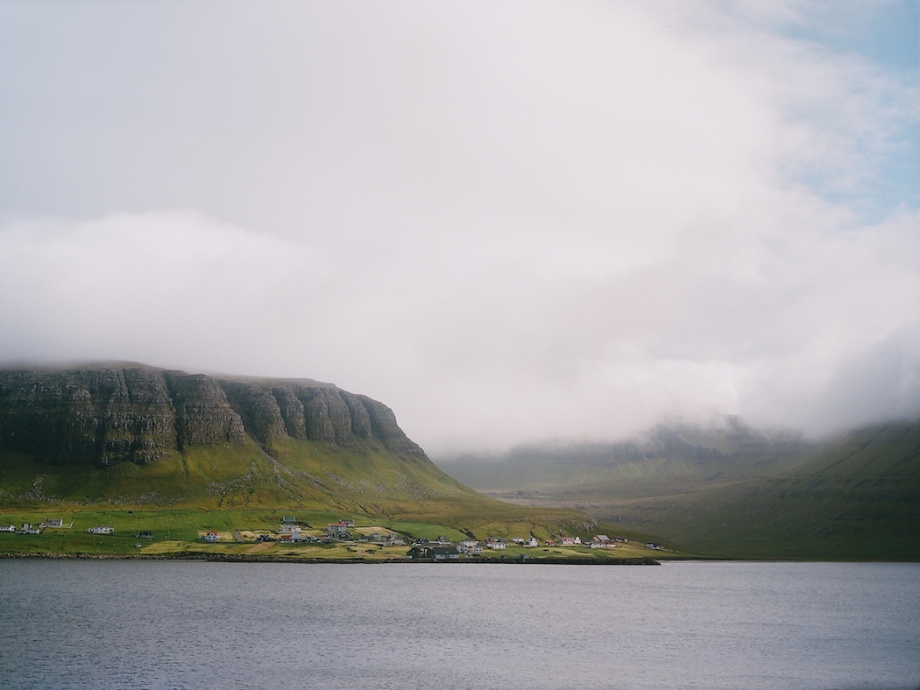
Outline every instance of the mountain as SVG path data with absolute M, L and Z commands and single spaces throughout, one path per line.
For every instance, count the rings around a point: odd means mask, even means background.
M 595 521 L 579 511 L 523 508 L 485 498 L 444 474 L 400 428 L 391 409 L 379 402 L 317 381 L 210 376 L 160 369 L 139 364 L 95 364 L 67 369 L 21 368 L 0 370 L 0 508 L 58 505 L 160 508 L 227 509 L 283 508 L 385 517 L 390 520 L 431 522 L 470 531 L 551 533 L 555 530 L 586 531 Z
M 636 438 L 616 443 L 573 444 L 555 443 L 519 447 L 501 455 L 467 455 L 438 459 L 438 465 L 461 482 L 489 493 L 537 497 L 546 491 L 555 496 L 571 495 L 581 497 L 597 494 L 605 497 L 666 494 L 710 487 L 763 475 L 797 462 L 814 447 L 799 435 L 790 433 L 767 433 L 750 429 L 734 418 L 729 418 L 724 428 L 709 429 L 677 425 L 660 425 Z
M 99 365 L 80 369 L 56 371 L 30 369 L 0 370 L 0 448 L 29 453 L 50 464 L 112 465 L 126 461 L 144 465 L 192 447 L 245 444 L 247 436 L 265 445 L 287 438 L 349 446 L 360 440 L 376 441 L 400 455 L 424 460 L 424 454 L 399 428 L 391 410 L 379 402 L 310 380 L 219 379 L 139 365 Z
M 771 558 L 919 560 L 920 551 L 920 421 L 898 421 L 864 427 L 824 442 L 809 442 L 792 434 L 769 434 L 746 428 L 735 420 L 724 429 L 706 430 L 683 427 L 660 427 L 641 438 L 618 444 L 522 448 L 499 458 L 456 458 L 440 464 L 448 473 L 491 495 L 527 505 L 562 505 L 576 508 L 626 529 L 658 534 L 695 552 L 728 557 Z

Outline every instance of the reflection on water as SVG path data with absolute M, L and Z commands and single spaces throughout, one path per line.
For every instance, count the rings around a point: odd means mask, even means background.
M 405 564 L 372 565 L 224 564 L 146 561 L 6 561 L 0 563 L 0 686 L 15 688 L 177 688 L 520 689 L 602 688 L 633 690 L 669 688 L 803 690 L 916 690 L 920 684 L 920 564 L 675 563 L 657 567 Z

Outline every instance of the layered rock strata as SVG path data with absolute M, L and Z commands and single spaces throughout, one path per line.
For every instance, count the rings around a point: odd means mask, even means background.
M 128 461 L 143 465 L 193 446 L 245 443 L 247 435 L 263 445 L 287 438 L 347 446 L 362 439 L 379 442 L 384 447 L 403 456 L 425 458 L 423 451 L 401 431 L 391 410 L 380 402 L 311 380 L 229 379 L 159 369 L 137 364 L 92 366 L 61 370 L 23 368 L 0 370 L 0 448 L 28 453 L 46 462 L 108 465 Z

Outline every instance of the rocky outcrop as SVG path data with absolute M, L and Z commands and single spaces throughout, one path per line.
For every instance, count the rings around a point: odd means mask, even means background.
M 181 450 L 188 446 L 211 445 L 222 443 L 242 443 L 245 439 L 245 428 L 241 417 L 231 406 L 221 386 L 212 378 L 202 375 L 189 375 L 182 372 L 167 371 L 162 374 L 169 392 L 169 403 L 174 411 L 177 442 L 177 448 Z
M 405 457 L 425 458 L 423 451 L 399 429 L 393 411 L 379 402 L 313 381 L 220 378 L 159 369 L 137 364 L 90 366 L 64 370 L 22 368 L 0 370 L 0 448 L 29 453 L 47 462 L 109 465 L 126 461 L 143 465 L 192 446 L 245 443 L 247 435 L 264 446 L 285 437 L 345 446 L 361 440 L 377 441 L 386 448 Z
M 142 464 L 152 461 L 177 448 L 177 431 L 174 408 L 162 373 L 146 367 L 92 368 L 62 372 L 23 370 L 0 370 L 0 447 L 32 454 L 51 462 L 112 464 L 126 460 Z

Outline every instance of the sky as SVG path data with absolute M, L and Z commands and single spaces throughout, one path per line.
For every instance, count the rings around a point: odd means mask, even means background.
M 877 420 L 920 415 L 920 2 L 913 0 L 402 1 L 120 2 L 0 0 L 0 364 L 118 360 L 200 372 L 311 378 L 380 400 L 392 407 L 403 429 L 433 457 L 552 440 L 615 440 L 662 422 L 708 423 L 735 414 L 753 426 L 795 428 L 817 436 Z

